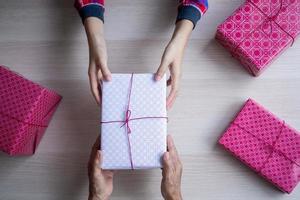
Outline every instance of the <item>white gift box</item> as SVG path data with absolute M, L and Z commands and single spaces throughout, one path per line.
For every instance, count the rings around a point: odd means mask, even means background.
M 102 83 L 102 108 L 101 131 L 101 147 L 103 154 L 102 169 L 137 169 L 162 168 L 162 157 L 166 149 L 167 123 L 166 100 L 166 79 L 165 75 L 160 81 L 154 81 L 154 74 L 112 74 L 112 81 Z

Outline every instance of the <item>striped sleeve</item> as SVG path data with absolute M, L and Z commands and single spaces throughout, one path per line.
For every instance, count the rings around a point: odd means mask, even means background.
M 100 19 L 104 22 L 104 1 L 106 0 L 75 0 L 74 5 L 76 9 L 77 9 L 82 20 L 84 22 L 85 19 L 89 17 L 96 17 Z
M 195 27 L 197 23 L 207 10 L 208 8 L 208 0 L 180 0 L 179 2 L 177 20 L 175 21 L 179 21 L 185 19 L 189 20 L 194 24 L 194 28 Z

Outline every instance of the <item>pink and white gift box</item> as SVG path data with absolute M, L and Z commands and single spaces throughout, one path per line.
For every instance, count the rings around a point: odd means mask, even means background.
M 39 143 L 62 97 L 55 92 L 39 85 L 9 70 L 8 68 L 0 66 L 0 150 L 9 154 L 10 155 L 29 155 L 34 154 Z
M 241 6 L 217 28 L 216 39 L 237 59 L 249 70 L 253 75 L 257 76 L 269 66 L 284 50 L 292 45 L 300 32 L 300 0 L 248 0 Z
M 102 83 L 102 105 L 101 140 L 101 148 L 103 152 L 103 156 L 102 169 L 137 169 L 162 168 L 162 157 L 166 149 L 167 122 L 166 101 L 166 80 L 165 76 L 159 81 L 154 81 L 154 74 L 112 74 L 112 81 Z
M 249 99 L 220 139 L 219 143 L 226 149 L 256 172 L 283 191 L 289 193 L 295 188 L 300 179 L 300 136 L 298 132 L 283 121 L 278 118 L 273 114 L 251 99 Z

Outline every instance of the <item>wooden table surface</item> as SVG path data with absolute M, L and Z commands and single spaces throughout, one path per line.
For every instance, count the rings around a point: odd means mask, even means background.
M 64 98 L 49 127 L 35 155 L 28 157 L 9 157 L 1 152 L 0 157 L 0 200 L 76 200 L 87 199 L 88 184 L 86 168 L 90 148 L 99 133 L 99 110 L 90 94 L 87 74 L 88 56 L 88 49 L 84 30 L 72 0 L 12 0 L 8 1 L 0 0 L 0 62 L 30 79 L 58 91 Z M 269 200 L 300 200 L 300 186 L 291 195 L 283 194 L 250 170 L 217 145 L 218 139 L 247 98 L 252 97 L 300 131 L 300 42 L 296 41 L 293 47 L 289 49 L 267 70 L 258 78 L 251 77 L 214 39 L 216 27 L 241 4 L 244 0 L 211 0 L 209 10 L 193 32 L 184 60 L 180 94 L 174 108 L 169 114 L 170 120 L 167 131 L 174 137 L 184 165 L 182 188 L 184 198 L 192 200 L 235 200 L 246 199 Z M 108 63 L 112 72 L 156 72 L 163 50 L 169 39 L 173 30 L 176 13 L 176 0 L 107 0 L 105 28 L 109 59 Z M 162 199 L 160 192 L 161 170 L 151 170 L 149 171 L 124 171 L 116 173 L 112 200 L 133 200 Z

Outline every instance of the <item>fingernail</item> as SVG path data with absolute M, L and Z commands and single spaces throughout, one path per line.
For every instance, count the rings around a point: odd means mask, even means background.
M 111 75 L 107 75 L 106 78 L 107 81 L 111 81 L 112 78 Z
M 156 82 L 157 81 L 161 80 L 162 77 L 160 75 L 156 75 L 155 78 Z

